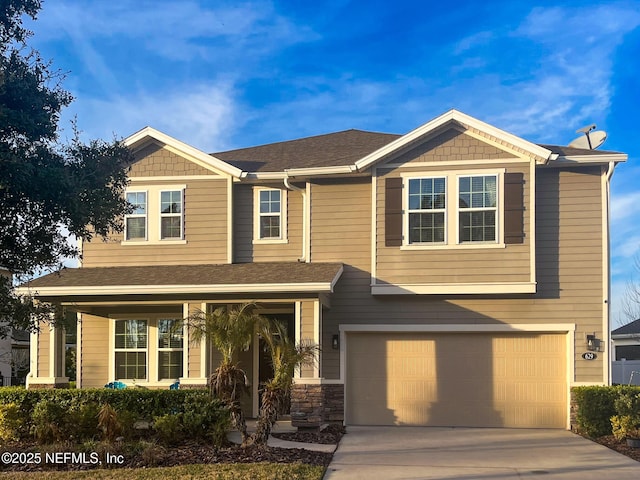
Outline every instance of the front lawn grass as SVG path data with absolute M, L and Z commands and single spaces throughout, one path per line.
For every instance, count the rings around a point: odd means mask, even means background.
M 2 474 L 2 479 L 17 480 L 29 479 L 48 480 L 92 479 L 105 480 L 120 480 L 124 478 L 135 480 L 154 480 L 158 478 L 185 479 L 248 480 L 279 480 L 283 479 L 300 480 L 321 480 L 324 472 L 324 467 L 297 463 L 288 464 L 266 463 L 255 463 L 251 464 L 211 464 L 207 465 L 197 464 L 160 468 L 128 469 L 102 469 L 82 471 L 67 471 L 63 472 L 53 471 L 31 472 L 9 472 Z

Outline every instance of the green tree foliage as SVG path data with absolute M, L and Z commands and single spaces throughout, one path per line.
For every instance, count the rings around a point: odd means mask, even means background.
M 27 15 L 35 19 L 42 2 L 38 0 L 7 0 L 0 3 L 0 265 L 20 278 L 26 278 L 38 270 L 59 268 L 62 257 L 78 257 L 80 252 L 68 239 L 72 236 L 90 241 L 96 235 L 104 237 L 112 231 L 122 231 L 122 217 L 130 208 L 123 195 L 127 182 L 127 169 L 132 161 L 131 153 L 121 142 L 97 140 L 83 143 L 74 124 L 74 138 L 64 145 L 60 140 L 59 122 L 61 110 L 72 102 L 72 96 L 60 86 L 63 76 L 26 44 L 30 32 L 23 27 L 22 18 Z M 32 318 L 49 318 L 50 309 L 35 305 L 30 298 L 20 298 L 13 294 L 6 277 L 0 277 L 0 321 L 22 328 L 36 328 Z

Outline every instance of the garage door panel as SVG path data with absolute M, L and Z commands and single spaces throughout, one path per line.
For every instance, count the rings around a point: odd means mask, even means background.
M 549 427 L 565 428 L 567 411 L 566 334 L 416 333 L 355 333 L 347 335 L 347 422 L 351 424 L 391 424 L 448 426 Z

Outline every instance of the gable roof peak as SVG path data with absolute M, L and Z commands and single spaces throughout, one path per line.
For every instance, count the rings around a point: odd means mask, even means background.
M 123 140 L 124 145 L 134 150 L 141 147 L 147 146 L 150 140 L 155 140 L 176 150 L 192 158 L 195 162 L 200 164 L 206 168 L 218 170 L 228 175 L 239 178 L 243 176 L 244 172 L 240 169 L 202 151 L 175 138 L 149 126 L 146 126 Z

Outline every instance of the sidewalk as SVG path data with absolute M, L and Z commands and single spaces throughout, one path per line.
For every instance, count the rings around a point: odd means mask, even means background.
M 329 453 L 333 453 L 338 446 L 334 444 L 323 444 L 296 442 L 283 440 L 270 436 L 266 445 L 272 447 L 298 449 L 304 449 L 314 451 Z M 272 433 L 285 433 L 296 432 L 298 428 L 292 427 L 290 419 L 279 420 L 273 428 Z M 227 433 L 227 439 L 231 442 L 237 444 L 241 444 L 241 436 L 239 431 L 232 431 Z M 256 421 L 252 419 L 247 420 L 247 429 L 250 434 L 256 431 Z

